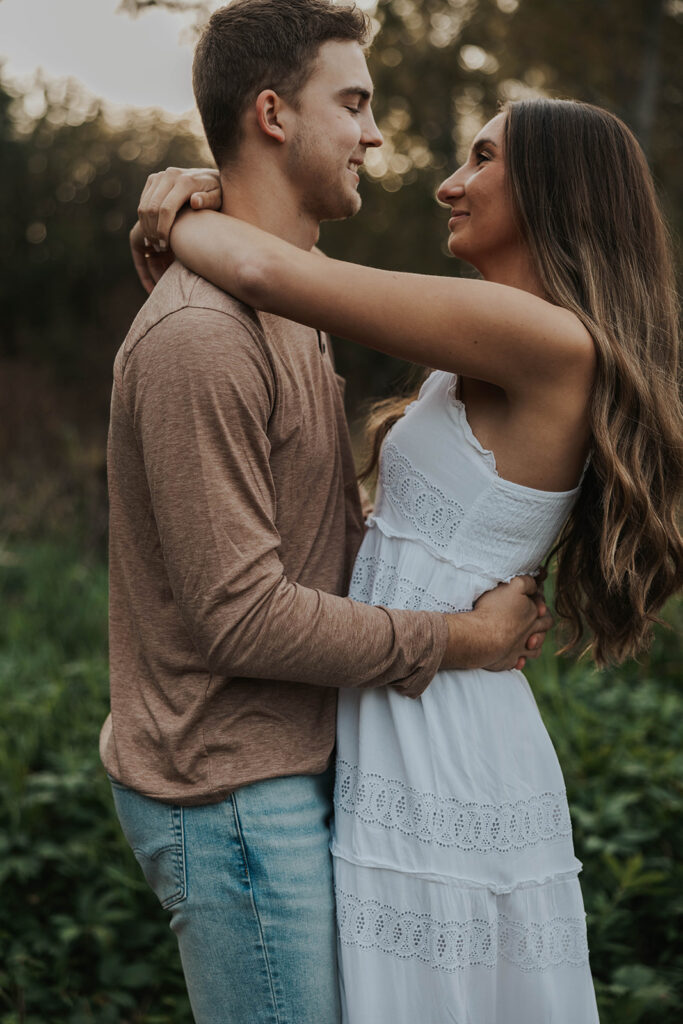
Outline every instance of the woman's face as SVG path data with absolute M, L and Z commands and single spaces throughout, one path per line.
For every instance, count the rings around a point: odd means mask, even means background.
M 448 248 L 452 254 L 470 263 L 489 278 L 496 264 L 507 264 L 524 245 L 514 217 L 512 200 L 507 191 L 505 177 L 504 128 L 506 114 L 501 113 L 488 122 L 473 141 L 467 161 L 442 183 L 437 192 L 437 200 L 450 208 Z

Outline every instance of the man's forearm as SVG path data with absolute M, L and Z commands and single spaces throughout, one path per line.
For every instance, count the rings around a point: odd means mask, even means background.
M 288 680 L 320 686 L 364 688 L 393 684 L 410 695 L 422 692 L 439 667 L 447 636 L 444 619 L 439 613 L 387 610 L 288 582 L 278 562 L 245 592 L 228 596 L 229 588 L 200 586 L 197 581 L 180 580 L 175 565 L 172 570 L 174 595 L 196 646 L 215 675 Z
M 496 660 L 492 657 L 488 657 L 490 647 L 494 646 L 492 640 L 487 638 L 479 617 L 473 612 L 446 615 L 448 634 L 447 644 L 440 666 L 441 670 L 480 668 L 490 661 Z

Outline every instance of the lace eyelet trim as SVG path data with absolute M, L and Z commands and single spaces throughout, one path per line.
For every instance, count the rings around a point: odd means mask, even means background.
M 452 973 L 469 967 L 482 966 L 493 968 L 502 959 L 525 971 L 537 971 L 564 965 L 580 967 L 589 963 L 585 922 L 583 918 L 558 916 L 546 921 L 528 923 L 514 920 L 503 914 L 492 920 L 482 918 L 442 922 L 430 915 L 401 910 L 375 900 L 362 900 L 352 894 L 336 889 L 336 901 L 339 933 L 342 944 L 377 950 L 407 960 L 415 959 L 434 969 Z
M 382 454 L 380 476 L 383 489 L 420 535 L 428 538 L 438 548 L 445 549 L 454 536 L 464 517 L 464 509 L 459 503 L 451 499 L 412 466 L 411 462 L 399 452 L 398 448 L 392 443 L 385 443 Z
M 408 577 L 399 575 L 395 566 L 378 556 L 357 556 L 349 591 L 349 596 L 356 600 L 367 604 L 384 605 L 407 610 L 418 610 L 435 611 L 443 613 L 469 612 L 472 608 L 462 608 L 440 599 Z
M 378 774 L 366 772 L 341 759 L 337 761 L 335 788 L 335 810 L 353 815 L 365 824 L 397 831 L 424 844 L 480 853 L 517 851 L 544 842 L 553 842 L 571 835 L 571 824 L 565 791 L 545 793 L 512 803 L 486 804 L 468 803 L 417 790 L 398 780 L 385 778 Z

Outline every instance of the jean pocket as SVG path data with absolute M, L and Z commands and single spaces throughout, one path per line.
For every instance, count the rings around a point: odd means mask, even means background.
M 124 834 L 142 870 L 147 882 L 156 895 L 162 907 L 169 909 L 184 900 L 187 894 L 183 808 L 148 798 L 110 779 L 117 814 Z

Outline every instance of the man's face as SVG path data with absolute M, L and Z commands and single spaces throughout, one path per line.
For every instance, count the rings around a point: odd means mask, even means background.
M 328 41 L 320 47 L 314 70 L 296 99 L 296 108 L 290 113 L 292 132 L 289 138 L 287 170 L 300 197 L 301 209 L 317 221 L 343 219 L 356 213 L 361 205 L 358 170 L 363 161 L 367 147 L 382 145 L 382 137 L 374 121 L 371 106 L 373 87 L 362 49 L 357 43 L 348 41 Z

